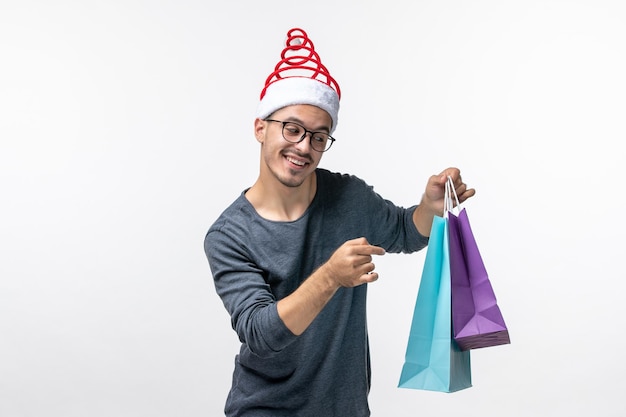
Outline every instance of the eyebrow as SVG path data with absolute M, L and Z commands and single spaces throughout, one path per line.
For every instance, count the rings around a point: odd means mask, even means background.
M 303 121 L 298 118 L 294 116 L 291 116 L 284 119 L 285 122 L 294 122 L 301 125 L 306 128 Z M 311 129 L 307 129 L 314 132 L 320 132 L 329 133 L 330 131 L 329 127 L 324 125 L 321 126 L 316 128 Z

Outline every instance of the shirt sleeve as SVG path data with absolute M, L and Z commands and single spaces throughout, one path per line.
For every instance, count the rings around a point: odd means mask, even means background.
M 355 194 L 350 196 L 351 200 L 359 203 L 351 209 L 357 212 L 361 210 L 359 218 L 369 220 L 367 229 L 370 234 L 368 241 L 373 244 L 384 248 L 388 253 L 411 253 L 423 249 L 428 243 L 428 238 L 419 233 L 413 221 L 413 214 L 417 205 L 407 208 L 398 206 L 391 201 L 384 198 L 375 192 L 374 188 L 360 179 L 353 177 L 353 185 L 350 190 Z
M 281 351 L 298 338 L 287 328 L 279 316 L 277 311 L 276 300 L 264 278 L 264 273 L 251 259 L 247 254 L 245 248 L 245 243 L 219 229 L 209 230 L 205 238 L 204 248 L 212 272 L 217 293 L 223 301 L 224 305 L 231 317 L 231 324 L 241 342 L 248 346 L 251 352 L 261 357 L 271 356 Z
M 375 232 L 381 237 L 382 241 L 380 245 L 388 252 L 393 253 L 412 253 L 418 251 L 427 246 L 429 239 L 421 234 L 417 229 L 413 220 L 413 213 L 417 206 L 413 206 L 408 208 L 398 207 L 394 205 L 389 201 L 385 201 L 379 212 L 379 216 L 380 222 L 376 223 Z

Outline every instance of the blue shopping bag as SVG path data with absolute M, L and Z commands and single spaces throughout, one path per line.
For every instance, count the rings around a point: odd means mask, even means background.
M 405 388 L 449 392 L 453 392 L 471 387 L 470 351 L 461 351 L 453 337 L 451 311 L 451 286 L 448 241 L 448 219 L 435 215 L 432 227 L 420 284 L 416 301 L 404 363 L 398 387 Z

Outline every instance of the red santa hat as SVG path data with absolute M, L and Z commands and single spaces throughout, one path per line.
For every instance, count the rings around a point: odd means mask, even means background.
M 266 80 L 265 85 L 260 95 L 260 102 L 257 109 L 257 117 L 262 119 L 266 118 L 276 111 L 289 105 L 304 104 L 314 105 L 326 111 L 332 119 L 331 133 L 335 130 L 338 122 L 339 101 L 341 94 L 339 86 L 322 62 L 306 32 L 298 28 L 293 28 L 287 32 L 286 46 L 281 53 L 281 59 Z

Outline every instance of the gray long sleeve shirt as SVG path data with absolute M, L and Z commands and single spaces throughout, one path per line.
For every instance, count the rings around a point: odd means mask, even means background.
M 232 386 L 225 407 L 226 416 L 366 417 L 370 415 L 367 399 L 370 386 L 370 364 L 366 317 L 366 284 L 353 288 L 340 288 L 330 301 L 302 335 L 296 337 L 284 324 L 277 313 L 276 302 L 290 294 L 341 245 L 348 240 L 361 237 L 391 253 L 408 253 L 423 249 L 428 240 L 418 232 L 412 220 L 413 207 L 407 209 L 397 206 L 381 197 L 368 185 L 358 178 L 317 169 L 317 192 L 310 206 L 301 218 L 290 222 L 271 221 L 260 217 L 242 193 L 221 215 L 209 229 L 204 244 L 216 289 L 231 317 L 232 326 L 243 345 L 236 358 Z

